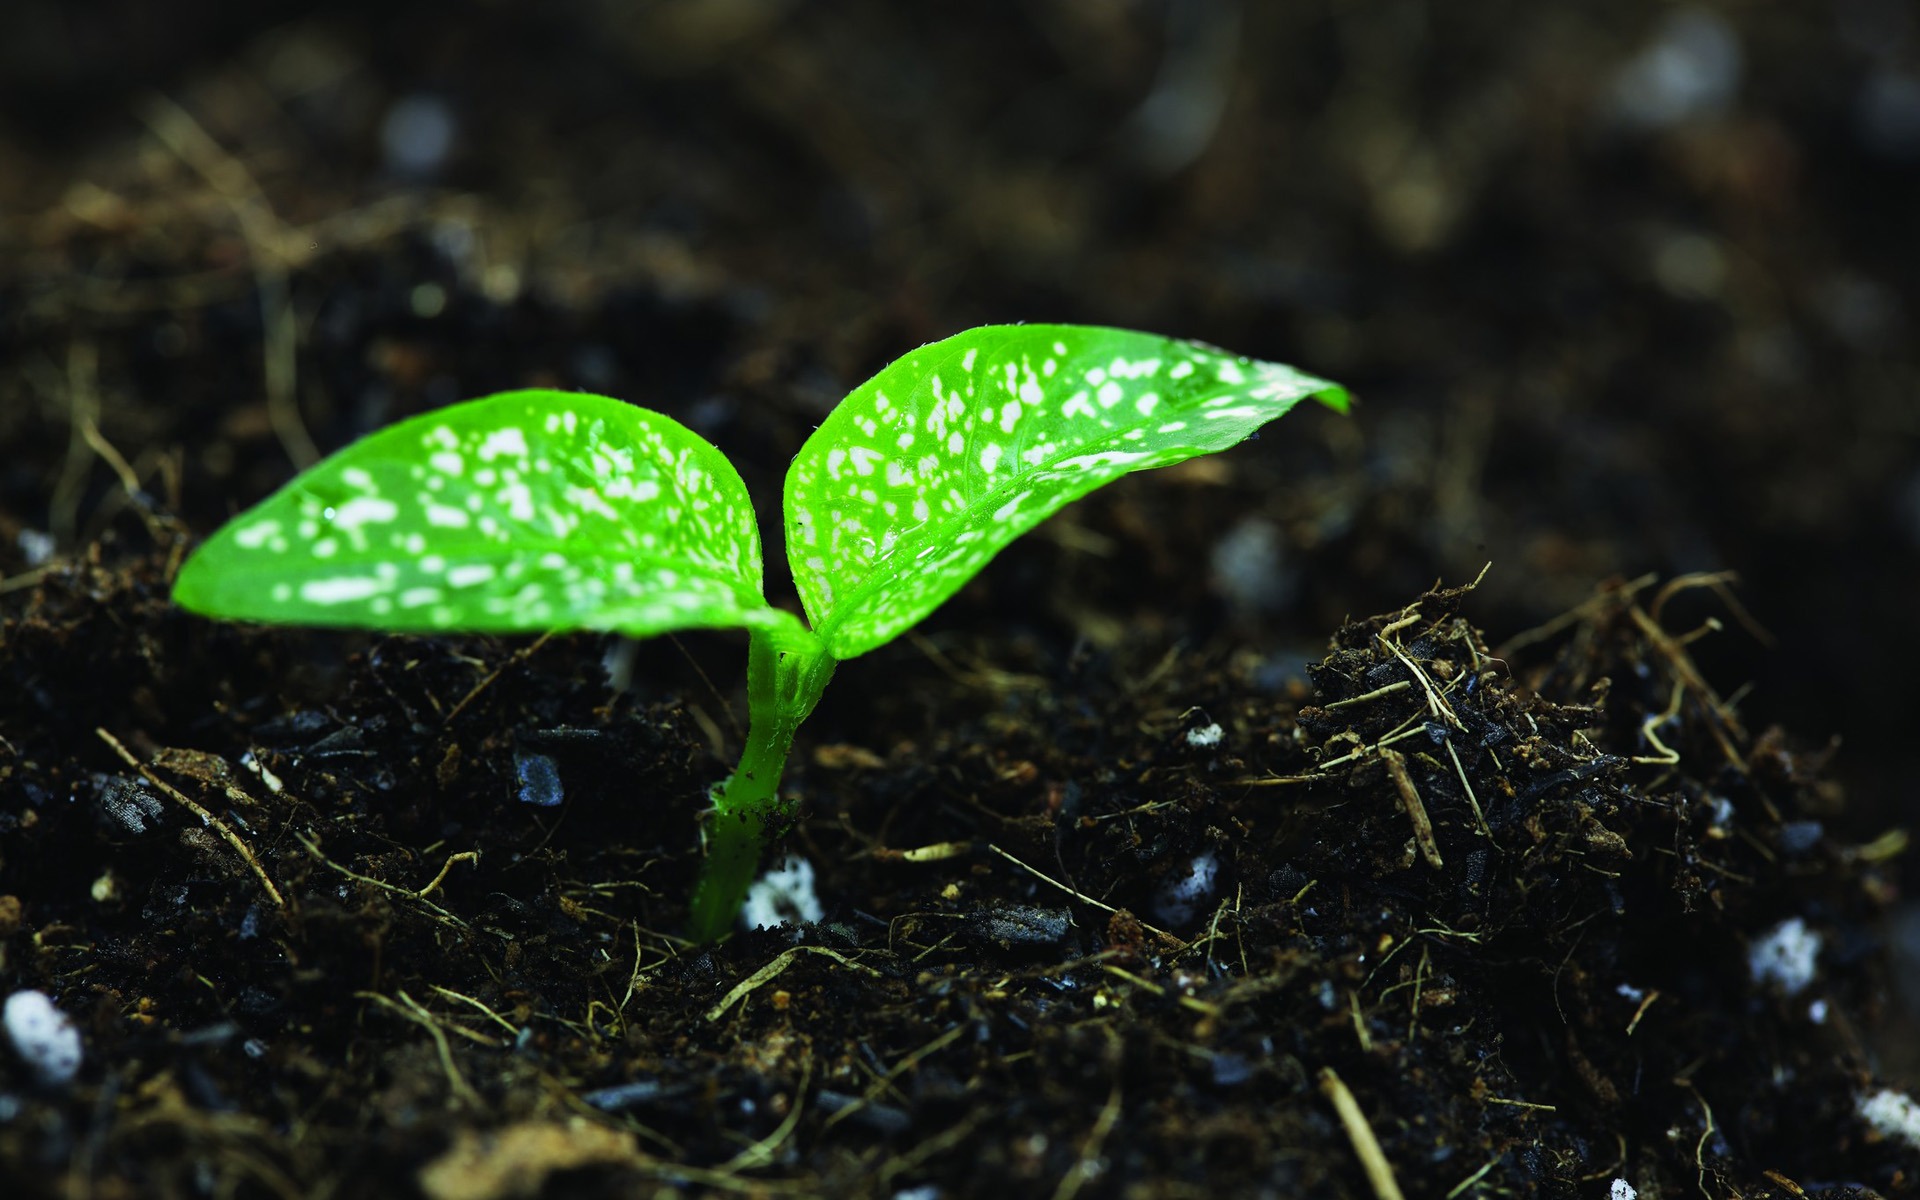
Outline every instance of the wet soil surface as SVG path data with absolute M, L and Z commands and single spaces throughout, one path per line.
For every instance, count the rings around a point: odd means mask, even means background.
M 79 1025 L 86 1059 L 70 1085 L 0 1052 L 0 1195 L 49 1196 L 1131 1195 L 1792 1197 L 1920 1194 L 1920 1149 L 1862 1120 L 1861 1101 L 1920 1076 L 1902 1005 L 1906 687 L 1920 654 L 1898 631 L 1920 592 L 1913 322 L 1920 131 L 1899 124 L 1920 38 L 1893 6 L 1814 12 L 1645 6 L 983 5 L 936 18 L 896 6 L 681 3 L 617 9 L 181 7 L 163 26 L 113 4 L 119 40 L 53 6 L 27 6 L 0 80 L 0 991 L 44 991 Z M 1300 411 L 1235 452 L 1115 484 L 1018 544 L 912 637 L 845 665 L 802 734 L 787 782 L 804 815 L 781 849 L 810 863 L 826 917 L 695 948 L 679 939 L 705 795 L 740 744 L 742 645 L 711 633 L 626 647 L 598 638 L 424 640 L 213 625 L 170 607 L 166 587 L 188 547 L 311 455 L 428 406 L 515 385 L 589 387 L 671 412 L 720 444 L 765 504 L 805 433 L 846 389 L 896 353 L 971 323 L 1021 318 L 1095 320 L 1193 335 L 1341 378 L 1363 399 L 1354 419 Z

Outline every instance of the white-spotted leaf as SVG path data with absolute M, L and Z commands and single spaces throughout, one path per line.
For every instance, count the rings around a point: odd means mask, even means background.
M 836 657 L 846 659 L 883 644 L 924 618 L 975 575 L 1000 549 L 1067 503 L 1124 474 L 1229 448 L 1309 395 L 1342 410 L 1347 396 L 1338 386 L 1277 364 L 1241 358 L 1201 344 L 1107 327 L 1030 325 L 982 327 L 933 343 L 896 361 L 849 395 L 806 442 L 789 471 L 784 495 L 788 558 L 812 625 Z
M 713 446 L 668 417 L 603 396 L 527 389 L 452 406 L 388 427 L 334 454 L 219 531 L 182 568 L 173 595 L 189 610 L 226 618 L 420 632 L 521 632 L 572 629 L 613 630 L 637 636 L 690 627 L 787 625 L 795 618 L 768 606 L 762 596 L 762 550 L 752 506 L 737 472 Z

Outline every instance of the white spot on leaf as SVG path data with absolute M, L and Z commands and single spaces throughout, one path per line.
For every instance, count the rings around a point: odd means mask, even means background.
M 391 523 L 400 512 L 394 502 L 373 496 L 363 496 L 347 501 L 332 512 L 331 520 L 336 527 L 351 534 L 358 531 L 363 525 Z
M 458 588 L 470 587 L 491 581 L 497 574 L 497 569 L 490 563 L 476 563 L 456 566 L 447 571 L 446 578 L 449 585 Z
M 235 543 L 247 549 L 258 549 L 270 538 L 280 531 L 280 521 L 270 519 L 257 522 L 240 529 L 235 535 Z
M 300 598 L 308 603 L 326 606 L 369 599 L 383 590 L 383 584 L 374 578 L 353 576 L 344 576 L 311 580 L 300 586 Z
M 481 458 L 488 461 L 505 456 L 525 458 L 529 452 L 523 431 L 516 427 L 505 427 L 491 431 L 479 444 L 478 453 Z

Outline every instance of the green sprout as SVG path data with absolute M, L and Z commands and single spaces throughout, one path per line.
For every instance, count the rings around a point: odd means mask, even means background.
M 1021 325 L 976 328 L 906 354 L 847 396 L 805 443 L 786 474 L 784 505 L 788 559 L 808 622 L 764 599 L 761 542 L 752 503 L 736 470 L 716 448 L 671 418 L 612 398 L 551 390 L 520 390 L 454 405 L 389 426 L 337 452 L 222 528 L 182 566 L 172 595 L 183 608 L 221 618 L 418 633 L 514 633 L 591 630 L 641 637 L 689 628 L 745 627 L 749 632 L 749 736 L 737 769 L 715 794 L 706 861 L 691 904 L 690 934 L 704 944 L 730 928 L 766 846 L 791 820 L 777 789 L 797 728 L 814 708 L 837 663 L 884 645 L 933 612 L 1014 539 L 1071 501 L 1124 474 L 1230 448 L 1308 395 L 1345 412 L 1347 393 L 1322 379 L 1190 342 L 1097 326 Z

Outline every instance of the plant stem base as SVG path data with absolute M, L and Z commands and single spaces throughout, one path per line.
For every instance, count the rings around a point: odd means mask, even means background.
M 689 935 L 700 944 L 719 940 L 732 925 L 752 881 L 767 841 L 784 831 L 792 812 L 779 800 L 778 787 L 796 730 L 815 706 L 837 663 L 817 637 L 797 625 L 753 630 L 749 664 L 750 733 L 739 764 L 718 797 L 708 832 L 708 855 L 694 893 L 689 922 Z

